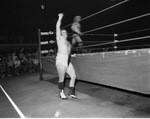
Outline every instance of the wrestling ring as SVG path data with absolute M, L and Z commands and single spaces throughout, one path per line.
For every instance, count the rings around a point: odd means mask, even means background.
M 150 15 L 150 13 L 144 14 L 121 21 L 107 25 L 90 30 L 83 32 L 83 36 L 104 36 L 111 37 L 111 41 L 83 41 L 84 45 L 80 47 L 76 47 L 72 49 L 72 62 L 75 68 L 76 73 L 77 77 L 77 80 L 81 80 L 104 85 L 121 89 L 129 91 L 134 92 L 145 94 L 150 94 L 150 51 L 149 44 L 141 44 L 140 40 L 144 40 L 146 43 L 150 39 L 150 35 L 146 35 L 139 37 L 135 37 L 124 39 L 119 39 L 120 36 L 143 32 L 150 30 L 150 28 L 142 29 L 134 31 L 130 31 L 125 33 L 99 34 L 92 34 L 94 33 L 88 34 L 91 32 L 122 24 L 128 22 L 147 17 Z M 49 31 L 51 32 L 43 32 L 38 28 L 39 50 L 40 73 L 40 80 L 44 80 L 43 76 L 43 72 L 53 74 L 57 76 L 57 71 L 55 65 L 55 55 L 46 55 L 56 51 L 50 48 L 55 45 L 56 40 L 52 40 L 55 38 L 55 32 Z M 129 1 L 127 0 L 124 1 L 107 8 L 93 14 L 80 20 L 82 21 L 99 14 L 103 12 L 118 6 Z M 50 36 L 51 40 L 44 41 L 41 39 L 45 36 Z M 71 26 L 69 24 L 63 27 Z M 132 45 L 128 45 L 130 41 Z

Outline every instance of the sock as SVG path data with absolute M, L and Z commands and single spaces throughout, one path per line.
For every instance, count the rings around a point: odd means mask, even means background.
M 65 89 L 64 88 L 64 82 L 58 82 L 58 88 L 61 90 Z
M 69 89 L 69 95 L 75 95 L 75 87 L 69 87 L 70 91 Z

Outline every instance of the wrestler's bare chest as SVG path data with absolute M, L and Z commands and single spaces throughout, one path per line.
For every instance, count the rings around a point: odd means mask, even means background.
M 70 54 L 71 48 L 71 46 L 69 42 L 67 41 L 62 41 L 58 43 L 58 49 L 59 53 L 68 54 Z

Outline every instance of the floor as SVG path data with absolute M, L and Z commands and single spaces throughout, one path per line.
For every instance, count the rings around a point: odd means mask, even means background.
M 150 118 L 150 96 L 148 95 L 139 94 L 118 89 L 101 85 L 86 82 L 78 80 L 76 84 L 76 91 L 77 89 L 76 95 L 78 96 L 78 100 L 74 100 L 70 99 L 66 100 L 61 100 L 58 96 L 58 92 L 57 83 L 58 79 L 56 76 L 48 74 L 44 74 L 44 81 L 39 81 L 39 74 L 35 73 L 33 74 L 26 74 L 17 76 L 13 76 L 5 78 L 0 79 L 1 83 L 0 84 L 1 87 L 0 92 L 0 118 L 24 118 L 22 117 L 31 118 L 57 118 L 55 117 L 64 118 Z M 66 86 L 65 91 L 68 92 L 68 84 L 69 80 L 67 77 L 66 82 Z

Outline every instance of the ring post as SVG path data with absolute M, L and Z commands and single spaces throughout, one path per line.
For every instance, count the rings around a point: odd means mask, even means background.
M 43 80 L 44 80 L 43 75 L 43 70 L 41 58 L 41 31 L 42 30 L 38 29 L 38 45 L 39 43 L 38 49 L 38 53 L 39 57 L 38 55 L 39 63 L 39 72 L 40 78 L 38 79 Z

